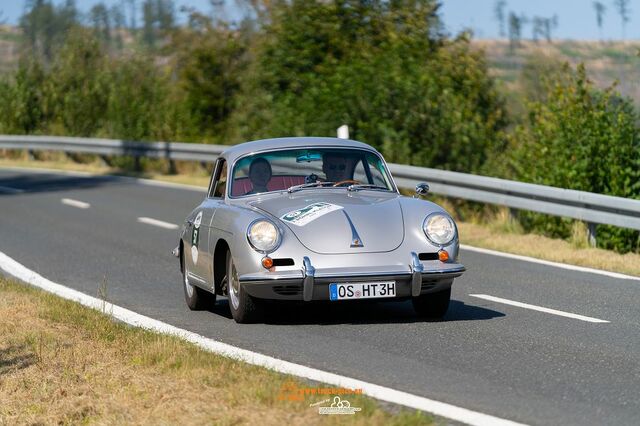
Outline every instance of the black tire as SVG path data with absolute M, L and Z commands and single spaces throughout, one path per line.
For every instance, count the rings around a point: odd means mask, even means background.
M 239 282 L 236 269 L 230 251 L 227 251 L 226 265 L 227 265 L 225 278 L 229 301 L 229 306 L 232 316 L 237 323 L 253 323 L 259 321 L 262 317 L 262 311 L 261 307 L 257 301 L 243 290 Z
M 182 254 L 183 276 L 183 289 L 186 303 L 190 310 L 207 310 L 214 307 L 216 300 L 216 295 L 196 286 L 189 284 L 188 277 L 188 272 L 186 259 L 184 259 L 184 254 Z
M 448 310 L 451 293 L 451 288 L 448 289 L 419 296 L 412 299 L 414 309 L 419 316 L 433 320 L 442 319 Z

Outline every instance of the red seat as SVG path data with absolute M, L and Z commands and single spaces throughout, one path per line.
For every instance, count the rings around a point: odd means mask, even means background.
M 283 190 L 295 185 L 303 184 L 305 177 L 303 176 L 295 176 L 287 175 L 285 176 L 273 176 L 267 184 L 267 187 L 269 191 Z M 253 187 L 248 177 L 244 177 L 240 178 L 236 178 L 233 182 L 232 187 L 232 196 L 235 197 L 244 195 L 251 191 Z

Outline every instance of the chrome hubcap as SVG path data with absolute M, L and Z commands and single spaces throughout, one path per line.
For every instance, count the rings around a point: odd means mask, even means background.
M 188 272 L 187 267 L 185 261 L 184 272 L 184 284 L 186 292 L 189 298 L 193 297 L 194 290 L 193 286 L 189 283 L 188 278 Z
M 229 276 L 228 280 L 229 288 L 229 297 L 233 307 L 235 309 L 239 308 L 239 299 L 240 285 L 235 266 L 231 260 Z

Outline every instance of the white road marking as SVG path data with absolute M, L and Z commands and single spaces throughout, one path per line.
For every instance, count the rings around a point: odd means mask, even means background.
M 597 274 L 619 279 L 630 280 L 636 280 L 640 281 L 640 277 L 598 269 L 585 267 L 562 263 L 549 261 L 526 256 L 513 254 L 492 250 L 461 244 L 460 247 L 462 249 L 490 255 L 503 257 L 523 261 L 541 264 L 543 265 L 582 272 Z
M 502 298 L 483 294 L 469 294 L 469 296 L 500 303 L 537 311 L 584 321 L 595 323 L 610 323 L 610 321 L 600 319 L 581 315 L 562 311 L 524 303 Z
M 487 426 L 517 426 L 522 424 L 497 417 L 378 385 L 283 360 L 223 343 L 145 316 L 121 307 L 87 295 L 49 280 L 22 265 L 0 251 L 0 268 L 9 274 L 40 289 L 110 315 L 114 318 L 134 326 L 140 327 L 160 333 L 176 336 L 211 352 L 251 364 L 267 368 L 281 373 L 288 374 L 344 388 L 362 389 L 363 393 L 374 398 L 396 404 L 428 412 L 470 425 Z
M 162 228 L 171 230 L 178 229 L 179 226 L 175 224 L 155 219 L 147 217 L 138 217 L 137 220 L 138 222 Z
M 64 198 L 60 200 L 63 204 L 78 208 L 84 209 L 88 209 L 90 206 L 90 204 L 82 201 L 66 198 Z
M 22 189 L 9 187 L 5 186 L 0 186 L 0 192 L 4 192 L 13 194 L 26 192 Z

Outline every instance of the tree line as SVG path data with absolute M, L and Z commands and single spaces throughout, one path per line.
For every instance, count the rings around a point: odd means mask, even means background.
M 183 24 L 177 25 L 175 4 L 170 0 L 145 0 L 141 26 L 131 10 L 110 11 L 97 4 L 87 17 L 81 17 L 70 1 L 56 7 L 50 0 L 33 0 L 21 20 L 25 41 L 19 67 L 13 74 L 0 79 L 0 133 L 42 134 L 231 144 L 258 138 L 303 135 L 334 136 L 337 126 L 348 123 L 353 137 L 375 146 L 390 161 L 481 174 L 640 199 L 640 132 L 633 103 L 616 92 L 615 87 L 600 90 L 590 82 L 584 69 L 558 64 L 530 63 L 523 72 L 532 88 L 523 95 L 524 113 L 518 117 L 511 112 L 488 69 L 484 52 L 473 47 L 468 32 L 452 36 L 443 29 L 436 0 L 269 0 L 247 0 L 243 5 L 246 15 L 237 22 L 229 22 L 218 15 L 185 8 Z M 639 250 L 639 233 L 599 226 L 598 244 L 622 251 Z M 565 237 L 571 231 L 571 221 L 523 213 L 518 218 L 525 228 Z

